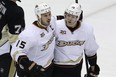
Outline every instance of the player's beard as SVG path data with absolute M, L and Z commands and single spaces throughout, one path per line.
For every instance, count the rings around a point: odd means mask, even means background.
M 41 22 L 43 26 L 44 25 L 46 27 L 50 25 L 50 20 L 45 21 L 47 22 Z

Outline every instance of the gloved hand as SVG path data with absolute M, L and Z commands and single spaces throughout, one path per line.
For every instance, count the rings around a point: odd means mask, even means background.
M 45 77 L 45 71 L 44 73 L 45 69 L 40 65 L 38 65 L 34 62 L 29 60 L 27 56 L 26 55 L 22 55 L 24 56 L 20 56 L 18 59 L 18 63 L 20 68 L 21 69 L 28 72 L 29 76 L 30 77 Z
M 29 76 L 32 77 L 45 77 L 45 69 L 40 65 L 35 64 L 30 70 L 29 68 Z
M 87 77 L 97 77 L 98 76 L 100 71 L 100 67 L 96 64 L 95 66 L 90 66 L 88 73 L 89 76 Z
M 20 76 L 24 77 L 28 77 L 28 72 L 25 70 L 21 68 L 20 68 L 19 64 L 16 63 L 16 66 L 17 76 L 21 77 Z

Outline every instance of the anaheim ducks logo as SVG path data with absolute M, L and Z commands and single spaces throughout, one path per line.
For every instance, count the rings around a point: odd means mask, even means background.
M 49 45 L 51 44 L 54 39 L 55 35 L 54 34 L 54 32 L 52 36 L 50 39 L 47 43 L 43 45 L 43 49 L 40 51 L 43 51 L 47 49 L 48 49 Z
M 79 46 L 83 45 L 85 41 L 78 41 L 80 40 L 72 41 L 61 41 L 61 40 L 57 42 L 57 46 L 61 47 L 68 46 L 72 46 L 79 45 Z

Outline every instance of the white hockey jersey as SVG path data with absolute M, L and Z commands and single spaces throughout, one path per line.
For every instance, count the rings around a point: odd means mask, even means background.
M 73 32 L 70 31 L 65 24 L 65 22 L 63 18 L 62 20 L 58 20 L 56 23 L 56 41 L 55 54 L 55 58 L 54 60 L 55 64 L 66 65 L 74 65 L 79 63 L 82 60 L 84 49 L 85 51 L 88 56 L 92 56 L 95 55 L 98 48 L 98 46 L 95 40 L 95 38 L 93 32 L 93 28 L 89 25 L 87 25 L 83 23 L 81 23 L 81 26 Z
M 29 26 L 20 34 L 18 39 L 16 43 L 14 44 L 13 45 L 12 52 L 11 50 L 11 55 L 16 62 L 18 58 L 18 57 L 22 55 L 28 55 L 26 56 L 30 59 L 29 60 L 33 61 L 39 65 L 43 66 L 45 68 L 50 65 L 54 57 L 54 53 L 55 41 L 55 37 L 54 33 L 55 29 L 55 24 L 54 20 L 50 22 L 52 23 L 48 26 L 47 30 L 36 27 L 38 26 L 33 25 Z

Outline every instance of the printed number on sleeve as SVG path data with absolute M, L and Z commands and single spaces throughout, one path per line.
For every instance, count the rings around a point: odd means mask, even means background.
M 18 41 L 16 45 L 16 47 L 22 48 L 22 50 L 25 46 L 26 42 L 19 40 Z
M 21 30 L 21 25 L 15 25 L 15 29 L 18 29 L 14 32 L 18 34 L 19 34 Z

